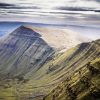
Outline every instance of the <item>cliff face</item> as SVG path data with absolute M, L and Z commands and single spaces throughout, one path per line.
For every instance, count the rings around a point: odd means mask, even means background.
M 47 59 L 51 56 L 52 56 L 53 50 L 42 38 L 41 40 L 41 35 L 38 33 L 26 27 L 22 26 L 20 27 L 13 32 L 7 37 L 6 38 L 0 45 L 0 73 L 3 78 L 3 76 L 6 77 L 12 77 L 20 75 L 24 75 L 29 72 L 33 70 L 34 68 L 34 71 L 39 69 L 43 64 L 46 60 Z

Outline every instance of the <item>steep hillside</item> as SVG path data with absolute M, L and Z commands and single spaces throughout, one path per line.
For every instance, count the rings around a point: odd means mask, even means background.
M 63 53 L 57 54 L 47 63 L 42 66 L 37 72 L 32 75 L 32 79 L 28 82 L 26 83 L 28 84 L 25 84 L 23 91 L 28 90 L 29 90 L 31 94 L 32 92 L 31 97 L 34 98 L 38 96 L 42 96 L 40 95 L 44 96 L 49 93 L 49 92 L 53 90 L 52 89 L 56 87 L 57 85 L 58 84 L 67 78 L 71 78 L 69 77 L 74 74 L 77 70 L 79 70 L 85 66 L 86 66 L 86 64 L 94 59 L 99 58 L 100 56 L 100 40 L 96 40 L 98 41 L 95 41 L 87 43 L 83 43 Z M 27 92 L 23 92 L 26 93 L 27 95 Z M 30 90 L 31 89 L 33 90 Z
M 79 34 L 71 32 L 67 30 L 54 29 L 46 28 L 34 28 L 26 26 L 21 26 L 11 33 L 6 37 L 3 39 L 5 40 L 0 43 L 0 77 L 4 78 L 9 77 L 9 78 L 13 76 L 14 77 L 20 76 L 24 76 L 27 74 L 28 77 L 33 73 L 39 69 L 40 67 L 51 59 L 55 52 L 55 50 L 58 51 L 63 51 L 69 48 L 74 46 L 75 45 L 80 43 L 83 42 L 82 37 L 83 36 L 79 36 Z M 85 41 L 87 41 L 86 39 Z
M 48 38 L 45 43 L 45 41 L 42 39 L 46 36 L 46 32 L 44 35 L 45 35 L 44 37 L 42 32 L 40 35 L 39 31 L 34 30 L 24 26 L 21 26 L 9 35 L 5 40 L 0 43 L 0 93 L 0 98 L 6 100 L 40 100 L 44 99 L 49 100 L 47 99 L 50 95 L 50 100 L 52 100 L 52 90 L 56 88 L 57 86 L 61 85 L 61 81 L 62 82 L 66 83 L 66 79 L 70 80 L 71 83 L 71 76 L 81 69 L 83 69 L 83 75 L 89 71 L 85 67 L 87 63 L 92 61 L 97 58 L 100 58 L 100 40 L 98 40 L 90 42 L 86 42 L 79 44 L 76 46 L 64 52 L 57 52 L 60 51 L 52 47 L 47 42 L 47 40 L 50 41 Z M 76 80 L 78 81 L 77 77 Z M 74 80 L 73 78 L 72 83 Z M 49 95 L 49 96 L 46 95 L 50 94 Z M 61 99 L 56 99 L 59 100 Z
M 39 69 L 43 63 L 47 60 L 45 59 L 49 59 L 49 57 L 51 57 L 54 51 L 53 48 L 52 48 L 42 39 L 40 34 L 26 27 L 22 26 L 20 27 L 10 34 L 9 35 L 9 36 L 4 39 L 0 45 L 0 76 L 1 78 L 5 78 L 7 77 L 9 78 L 17 76 L 23 76 L 27 73 L 34 69 L 34 71 Z
M 53 89 L 49 95 L 45 96 L 43 100 L 100 100 L 100 58 L 98 59 L 96 59 L 88 63 L 87 64 L 87 65 L 82 68 L 81 68 L 73 73 L 70 77 L 70 78 L 71 79 L 67 78 L 63 81 L 54 89 Z

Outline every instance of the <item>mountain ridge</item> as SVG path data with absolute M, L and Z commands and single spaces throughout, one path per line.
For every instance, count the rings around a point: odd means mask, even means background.
M 44 50 L 46 50 L 51 52 L 54 50 L 39 36 L 42 36 L 32 30 L 27 28 L 23 26 L 22 26 L 18 28 L 10 34 L 9 35 L 4 43 L 0 46 L 1 50 L 0 55 L 1 55 L 0 60 L 2 63 L 1 62 L 0 68 L 1 70 L 0 71 L 4 72 L 3 71 L 2 69 L 5 69 L 2 67 L 6 65 L 5 64 L 7 64 L 7 66 L 6 66 L 6 70 L 10 71 L 8 70 L 10 69 L 14 71 L 13 66 L 17 66 L 14 68 L 18 68 L 17 64 L 21 61 L 18 61 L 22 59 L 22 56 L 26 57 L 24 56 L 27 55 L 26 58 L 28 57 L 27 53 L 29 52 L 36 53 L 34 52 L 39 53 L 37 52 L 40 48 L 40 53 L 41 51 L 40 55 L 36 54 L 40 57 L 35 58 L 38 59 L 43 55 L 43 56 L 47 54 L 48 53 L 49 56 L 49 53 Z M 7 62 L 5 63 L 3 63 L 5 61 L 6 59 L 6 61 Z M 2 62 L 2 59 L 4 59 L 4 61 Z M 46 59 L 48 57 L 44 58 Z M 23 65 L 22 63 L 21 67 Z M 45 53 L 44 55 L 43 54 L 44 53 Z M 34 61 L 33 63 L 35 63 Z M 7 63 L 9 63 L 8 65 Z
M 22 26 L 21 27 L 14 31 L 10 34 L 9 35 L 1 45 L 0 43 L 0 81 L 1 79 L 0 86 L 1 90 L 0 93 L 0 97 L 7 100 L 14 100 L 18 97 L 18 100 L 43 100 L 45 96 L 50 95 L 48 94 L 53 93 L 51 91 L 55 89 L 57 85 L 59 86 L 61 82 L 62 82 L 68 78 L 70 79 L 69 75 L 70 76 L 74 74 L 74 73 L 78 71 L 82 68 L 84 69 L 87 63 L 92 61 L 96 59 L 96 58 L 100 58 L 100 39 L 95 41 L 82 43 L 75 46 L 63 52 L 59 52 L 59 49 L 58 51 L 53 48 L 43 39 L 41 33 L 39 36 L 39 32 L 33 33 L 36 31 L 33 31 L 29 28 Z M 82 72 L 85 74 L 85 71 L 88 71 L 86 70 Z M 26 35 L 29 33 L 30 31 L 30 35 Z M 22 28 L 21 29 L 21 30 L 18 29 Z M 28 31 L 25 30 L 29 29 L 28 30 Z M 33 35 L 36 34 L 36 36 Z
M 100 88 L 99 84 L 100 78 L 99 80 L 100 70 L 100 59 L 96 59 L 88 63 L 87 64 L 87 65 L 79 70 L 78 70 L 75 72 L 74 73 L 71 77 L 70 75 L 70 78 L 67 78 L 64 80 L 54 89 L 46 96 L 45 96 L 43 100 L 88 100 L 86 99 L 93 100 L 98 100 L 100 99 L 99 94 L 100 96 Z M 85 73 L 83 72 L 84 70 L 85 72 Z

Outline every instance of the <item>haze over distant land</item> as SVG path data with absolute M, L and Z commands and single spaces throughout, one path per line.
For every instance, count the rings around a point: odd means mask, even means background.
M 75 25 L 61 24 L 49 24 L 37 23 L 23 22 L 0 22 L 0 37 L 10 33 L 18 27 L 22 25 L 32 26 L 39 27 L 44 27 L 42 28 L 47 27 L 54 29 L 60 28 L 59 29 L 59 30 L 66 29 L 73 31 L 76 33 L 79 33 L 80 35 L 84 35 L 83 36 L 92 40 L 95 40 L 100 38 L 100 29 L 98 25 L 97 27 L 95 26 L 96 27 L 92 26 L 80 25 Z

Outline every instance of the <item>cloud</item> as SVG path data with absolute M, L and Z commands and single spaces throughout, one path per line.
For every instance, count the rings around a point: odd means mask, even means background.
M 57 9 L 61 10 L 74 11 L 91 11 L 93 9 L 79 7 L 66 7 L 62 6 L 64 7 L 58 7 Z
M 0 8 L 7 9 L 40 9 L 40 7 L 34 5 L 30 6 L 23 6 L 12 4 L 4 3 L 0 3 Z
M 90 18 L 91 22 L 93 20 L 99 20 L 100 12 L 100 8 L 99 4 L 100 0 L 42 0 L 44 1 L 38 0 L 2 0 L 3 3 L 0 3 L 0 18 L 1 20 L 1 16 L 5 21 L 5 17 L 6 17 L 10 18 L 12 15 L 12 19 L 11 17 L 12 21 L 14 17 L 19 19 L 20 20 L 25 20 L 22 18 L 30 19 L 31 16 L 33 18 L 31 19 L 39 18 L 37 19 L 39 21 L 43 21 L 47 19 L 48 20 L 52 21 L 57 20 L 57 22 L 61 20 L 65 21 L 80 20 L 86 20 Z M 41 19 L 39 20 L 38 19 Z
M 100 10 L 93 9 L 91 8 L 79 7 L 66 7 L 62 6 L 64 7 L 57 7 L 56 9 L 69 11 L 91 11 L 100 12 Z
M 92 15 L 84 15 L 84 18 L 87 20 L 96 20 L 100 21 L 100 15 L 96 15 L 90 14 Z
M 94 1 L 100 3 L 100 0 L 91 0 Z M 90 0 L 86 0 L 89 1 L 90 1 Z
M 12 7 L 16 6 L 15 5 L 6 3 L 0 3 L 0 8 L 2 8 L 6 9 Z
M 12 4 L 4 3 L 0 3 L 1 8 L 2 7 L 7 6 L 12 6 Z

